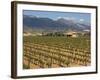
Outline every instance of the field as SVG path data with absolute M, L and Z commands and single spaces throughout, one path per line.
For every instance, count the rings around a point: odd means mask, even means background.
M 50 36 L 24 36 L 23 39 L 24 40 L 23 43 L 23 69 L 31 69 L 44 68 L 48 68 L 65 67 L 72 67 L 89 66 L 91 64 L 91 60 L 90 43 L 90 38 L 88 37 L 79 37 L 75 38 L 63 36 L 58 36 L 54 37 Z

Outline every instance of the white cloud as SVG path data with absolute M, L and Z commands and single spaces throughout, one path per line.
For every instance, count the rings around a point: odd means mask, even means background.
M 85 20 L 83 19 L 78 20 L 81 22 L 82 22 Z
M 57 17 L 57 19 L 63 18 L 64 17 L 59 17 L 61 16 Z
M 60 15 L 57 19 L 63 18 L 67 20 L 75 20 L 75 18 L 71 17 L 60 17 Z

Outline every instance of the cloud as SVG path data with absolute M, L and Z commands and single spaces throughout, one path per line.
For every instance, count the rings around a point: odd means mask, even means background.
M 82 22 L 85 20 L 83 19 L 78 20 L 81 22 Z
M 60 17 L 60 16 L 56 19 L 64 18 L 62 19 L 71 20 L 77 20 L 73 17 Z
M 63 18 L 64 17 L 59 17 L 61 16 L 57 17 L 57 19 Z

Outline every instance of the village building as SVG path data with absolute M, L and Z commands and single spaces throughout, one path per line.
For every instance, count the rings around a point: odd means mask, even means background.
M 74 37 L 72 38 L 78 37 L 78 32 L 70 31 L 71 32 L 67 32 L 63 34 L 66 35 L 68 37 Z
M 24 32 L 24 34 L 22 35 L 27 36 L 42 36 L 42 34 L 40 33 L 36 33 Z
M 23 36 L 30 36 L 31 34 L 32 33 L 26 32 L 24 32 Z

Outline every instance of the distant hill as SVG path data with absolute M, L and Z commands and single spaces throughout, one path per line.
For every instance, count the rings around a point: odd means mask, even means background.
M 24 15 L 23 18 L 24 31 L 27 32 L 35 32 L 33 31 L 37 32 L 50 31 L 50 32 L 55 31 L 65 31 L 70 30 L 79 31 L 90 30 L 90 27 L 92 27 L 88 24 L 83 23 L 71 20 L 66 20 L 68 19 L 61 18 L 57 20 L 53 20 L 49 18 L 45 18 L 33 16 L 30 16 Z

